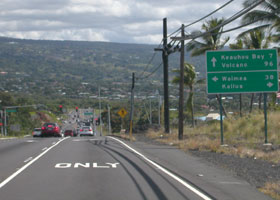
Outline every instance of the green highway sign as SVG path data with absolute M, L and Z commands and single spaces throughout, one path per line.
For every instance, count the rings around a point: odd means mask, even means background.
M 244 50 L 222 51 L 208 51 L 206 57 L 207 61 L 207 72 L 216 72 L 239 71 L 244 71 L 267 70 L 277 70 L 277 49 L 262 49 L 260 50 Z
M 278 91 L 277 51 L 276 49 L 266 49 L 264 50 L 256 50 L 212 51 L 207 51 L 206 55 L 207 71 L 207 90 L 208 94 L 236 93 L 244 93 L 267 92 L 274 92 Z
M 93 112 L 85 112 L 84 115 L 93 115 Z
M 242 93 L 273 92 L 278 91 L 278 71 L 265 71 L 267 72 L 258 71 L 256 72 L 235 72 L 229 73 L 225 72 L 219 73 L 208 73 L 207 77 L 208 87 L 208 93 Z
M 17 112 L 17 110 L 15 109 L 6 109 L 7 114 L 8 113 Z

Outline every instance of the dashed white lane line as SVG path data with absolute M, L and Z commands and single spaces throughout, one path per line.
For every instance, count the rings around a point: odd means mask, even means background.
M 76 142 L 85 141 L 99 141 L 101 139 L 73 139 L 72 141 Z
M 33 140 L 28 140 L 25 142 L 29 143 L 33 143 L 37 141 Z
M 117 141 L 139 156 L 144 160 L 146 161 L 157 168 L 158 169 L 172 178 L 183 185 L 183 186 L 187 188 L 202 198 L 202 199 L 207 200 L 212 200 L 212 199 L 204 194 L 194 187 L 183 180 L 166 169 L 158 164 L 149 159 L 144 155 L 140 153 L 122 141 L 113 137 L 108 136 L 108 138 L 110 138 L 116 141 Z
M 17 139 L 16 137 L 12 137 L 8 138 L 0 138 L 0 140 L 4 140 Z
M 31 165 L 40 158 L 53 148 L 66 139 L 68 138 L 65 138 L 59 141 L 55 144 L 47 149 L 36 157 L 30 161 L 29 162 L 19 169 L 14 173 L 2 182 L 0 184 L 0 189 L 8 183 L 18 175 Z
M 28 162 L 34 158 L 32 157 L 30 157 L 24 161 L 24 163 Z

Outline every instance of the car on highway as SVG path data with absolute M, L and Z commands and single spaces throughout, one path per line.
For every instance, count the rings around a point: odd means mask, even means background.
M 44 124 L 41 128 L 42 132 L 41 130 L 41 136 L 44 137 L 48 136 L 61 137 L 61 133 L 59 125 L 56 123 L 51 123 L 47 122 L 49 123 L 44 123 Z
M 95 136 L 95 132 L 93 130 L 91 126 L 84 126 L 80 128 L 79 133 L 80 136 Z
M 72 137 L 76 137 L 77 136 L 77 132 L 74 130 L 65 130 L 64 133 L 64 137 L 71 136 Z
M 33 133 L 32 131 L 32 136 L 35 137 L 40 137 L 41 135 L 41 128 L 34 128 Z

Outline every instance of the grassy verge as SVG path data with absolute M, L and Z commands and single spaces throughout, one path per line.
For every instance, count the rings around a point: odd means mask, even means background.
M 184 127 L 184 140 L 178 140 L 178 129 L 173 129 L 170 134 L 165 134 L 163 130 L 158 131 L 152 130 L 148 131 L 147 136 L 159 142 L 175 146 L 185 151 L 193 150 L 204 151 L 208 151 L 238 156 L 242 158 L 251 158 L 264 160 L 273 164 L 280 164 L 280 132 L 279 134 L 280 126 L 280 112 L 272 112 L 268 114 L 268 142 L 273 144 L 269 146 L 263 145 L 265 140 L 264 125 L 264 117 L 262 113 L 256 113 L 240 118 L 228 117 L 224 122 L 224 143 L 229 146 L 221 146 L 220 139 L 220 121 L 213 121 L 199 125 L 194 128 Z M 280 181 L 273 183 L 267 183 L 260 190 L 274 198 L 280 200 Z

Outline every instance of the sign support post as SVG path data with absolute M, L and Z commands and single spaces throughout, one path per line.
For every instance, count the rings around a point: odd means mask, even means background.
M 267 129 L 267 93 L 264 93 L 264 113 L 265 125 L 264 123 L 265 127 L 264 125 L 265 131 L 265 144 L 268 144 L 268 141 L 267 136 L 268 138 Z
M 278 66 L 277 55 L 278 57 L 277 49 L 259 49 L 255 50 L 243 50 L 221 51 L 206 51 L 207 77 L 207 94 L 220 94 L 220 108 L 221 110 L 222 106 L 221 94 L 264 93 L 265 140 L 265 145 L 268 145 L 267 126 L 267 93 L 272 92 L 277 92 L 279 87 L 278 78 Z M 222 112 L 220 110 L 221 130 L 221 145 L 223 145 L 223 131 Z
M 220 93 L 219 97 L 220 99 L 219 103 L 220 103 L 219 109 L 220 107 L 220 124 L 221 138 L 221 145 L 224 145 L 223 130 L 223 117 L 222 102 L 222 96 Z

